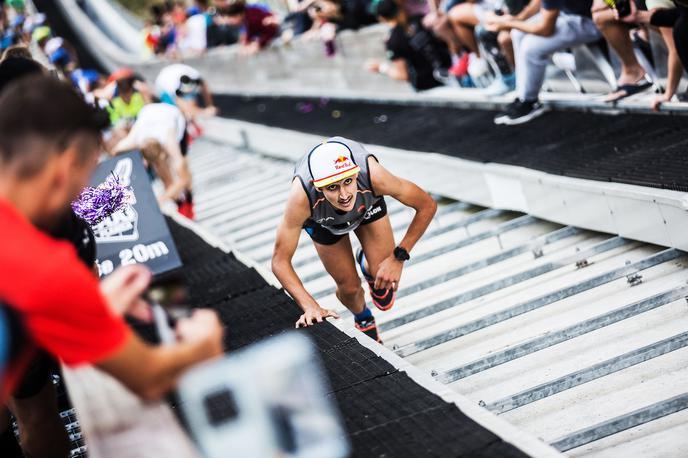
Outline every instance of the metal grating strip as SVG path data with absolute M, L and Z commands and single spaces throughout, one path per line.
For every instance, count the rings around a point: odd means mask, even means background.
M 533 240 L 493 256 L 488 257 L 463 266 L 459 268 L 410 286 L 407 286 L 397 291 L 397 299 L 407 296 L 459 277 L 504 261 L 529 251 L 536 252 L 540 252 L 542 247 L 560 240 L 579 234 L 583 230 L 570 226 L 565 227 L 538 237 Z
M 576 432 L 556 440 L 551 443 L 552 446 L 562 452 L 564 452 L 638 426 L 672 414 L 688 408 L 688 392 L 645 407 Z
M 382 330 L 392 329 L 467 302 L 486 295 L 545 274 L 586 259 L 592 256 L 600 254 L 630 243 L 630 241 L 617 236 L 603 241 L 575 254 L 556 261 L 549 262 L 498 280 L 449 298 L 418 310 L 401 316 L 380 325 Z
M 551 381 L 498 400 L 487 405 L 488 409 L 499 414 L 512 410 L 578 386 L 668 353 L 688 346 L 688 331 L 623 354 L 586 368 L 570 373 Z
M 395 351 L 401 356 L 408 356 L 426 350 L 454 339 L 537 309 L 572 296 L 651 267 L 680 257 L 684 253 L 674 248 L 670 248 L 636 262 L 610 271 L 587 280 L 525 302 L 496 313 L 491 314 L 463 325 L 442 332 L 430 337 L 404 346 Z
M 500 351 L 491 353 L 486 357 L 447 371 L 437 377 L 442 383 L 450 383 L 469 376 L 558 344 L 654 309 L 670 303 L 688 295 L 688 286 L 681 286 L 620 308 L 599 316 L 589 319 L 566 328 L 554 331 Z

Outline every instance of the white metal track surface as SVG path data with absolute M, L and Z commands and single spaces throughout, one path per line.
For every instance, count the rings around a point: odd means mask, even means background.
M 618 457 L 688 457 L 688 269 L 688 257 L 682 251 L 645 244 L 616 236 L 550 223 L 528 215 L 450 201 L 437 196 L 440 204 L 437 216 L 405 267 L 396 304 L 390 312 L 375 312 L 385 345 L 436 379 L 518 427 L 538 437 L 570 456 Z M 200 139 L 192 146 L 190 161 L 194 182 L 197 221 L 232 247 L 268 270 L 277 225 L 283 212 L 293 165 Z M 303 232 L 293 263 L 308 290 L 324 307 L 336 309 L 353 328 L 352 318 L 335 298 L 333 281 L 325 273 L 308 236 Z M 396 240 L 401 238 L 413 213 L 396 202 L 387 201 Z

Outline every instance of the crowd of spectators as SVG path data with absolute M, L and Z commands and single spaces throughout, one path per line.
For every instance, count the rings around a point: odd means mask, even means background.
M 336 34 L 343 29 L 357 29 L 379 21 L 391 29 L 385 43 L 388 60 L 371 60 L 364 66 L 370 71 L 408 82 L 417 90 L 425 90 L 444 85 L 481 88 L 486 96 L 499 96 L 515 91 L 516 99 L 504 112 L 495 118 L 496 123 L 514 124 L 528 121 L 545 111 L 537 96 L 542 88 L 547 66 L 553 64 L 563 70 L 575 71 L 576 64 L 572 50 L 579 46 L 601 44 L 611 62 L 610 48 L 618 56 L 621 67 L 616 86 L 601 100 L 612 103 L 640 92 L 654 90 L 657 94 L 650 104 L 658 111 L 664 102 L 685 100 L 685 94 L 677 93 L 683 73 L 688 65 L 688 28 L 685 23 L 688 3 L 682 0 L 288 0 L 285 11 L 274 12 L 262 4 L 246 4 L 243 0 L 225 1 L 166 2 L 152 8 L 152 20 L 146 27 L 146 41 L 154 53 L 201 53 L 212 46 L 240 43 L 243 54 L 255 54 L 274 41 L 286 42 L 300 35 L 303 40 L 317 39 L 323 42 L 326 56 L 336 54 Z M 653 56 L 648 40 L 653 30 L 657 32 L 668 52 L 666 84 L 658 81 L 653 67 L 660 64 Z M 647 57 L 639 63 L 637 53 Z

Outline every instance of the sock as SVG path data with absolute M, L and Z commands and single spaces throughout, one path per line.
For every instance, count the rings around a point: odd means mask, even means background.
M 356 322 L 360 322 L 369 319 L 373 317 L 371 310 L 364 306 L 364 308 L 360 313 L 356 314 L 354 314 L 354 317 Z

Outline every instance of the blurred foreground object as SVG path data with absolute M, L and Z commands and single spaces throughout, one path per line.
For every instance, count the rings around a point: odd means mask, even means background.
M 224 359 L 204 364 L 192 370 L 181 379 L 179 386 L 181 405 L 191 431 L 199 447 L 207 458 L 223 458 L 231 454 L 235 458 L 264 458 L 282 456 L 305 458 L 331 458 L 348 456 L 349 449 L 336 407 L 328 397 L 329 387 L 318 356 L 312 344 L 306 337 L 292 332 L 255 344 Z

